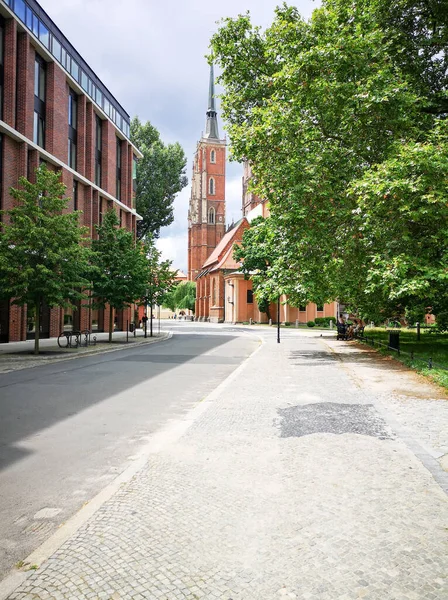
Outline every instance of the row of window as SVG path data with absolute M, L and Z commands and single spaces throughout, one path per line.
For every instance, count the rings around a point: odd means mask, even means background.
M 129 138 L 130 132 L 129 118 L 122 113 L 118 107 L 114 105 L 112 97 L 108 97 L 106 91 L 100 89 L 72 56 L 59 40 L 54 36 L 37 16 L 24 0 L 4 0 L 22 22 L 39 40 L 51 53 L 61 66 L 68 72 L 90 97 L 109 117 L 122 132 Z
M 45 146 L 46 89 L 46 63 L 40 56 L 36 54 L 35 62 L 34 91 L 34 124 L 33 141 L 44 149 Z M 78 97 L 74 90 L 70 89 L 68 99 L 68 165 L 75 170 L 77 169 L 77 130 L 78 108 Z M 102 120 L 97 114 L 95 116 L 95 184 L 101 187 L 102 172 Z M 122 177 L 121 173 L 122 157 L 122 140 L 116 137 L 116 198 L 121 201 L 121 185 Z M 133 186 L 135 191 L 136 183 L 136 161 L 135 156 L 132 167 L 133 175 Z

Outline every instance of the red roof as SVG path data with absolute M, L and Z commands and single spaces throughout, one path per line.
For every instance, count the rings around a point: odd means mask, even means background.
M 203 268 L 209 267 L 215 263 L 220 262 L 223 257 L 222 254 L 228 255 L 229 251 L 233 249 L 233 244 L 238 241 L 241 241 L 242 231 L 250 225 L 244 216 L 232 229 L 226 233 L 212 253 L 203 265 Z M 235 266 L 225 267 L 228 268 L 237 268 L 240 266 L 232 259 Z M 240 239 L 236 240 L 237 234 L 240 234 Z

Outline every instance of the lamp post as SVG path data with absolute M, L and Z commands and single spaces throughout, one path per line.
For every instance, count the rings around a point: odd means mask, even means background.
M 280 296 L 278 297 L 277 314 L 277 343 L 280 343 Z

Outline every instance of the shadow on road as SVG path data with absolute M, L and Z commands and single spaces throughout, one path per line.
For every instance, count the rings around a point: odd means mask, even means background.
M 101 355 L 91 355 L 87 357 L 13 372 L 0 375 L 0 471 L 31 453 L 28 449 L 20 447 L 20 441 L 111 397 L 183 364 L 190 363 L 192 369 L 208 367 L 241 363 L 241 357 L 215 354 L 206 354 L 235 339 L 235 336 L 205 336 L 186 335 L 162 343 L 136 347 Z M 148 401 L 151 402 L 151 388 L 148 386 Z

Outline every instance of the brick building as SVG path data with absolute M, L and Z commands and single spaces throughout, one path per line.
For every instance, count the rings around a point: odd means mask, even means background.
M 226 142 L 219 138 L 217 115 L 215 104 L 213 67 L 211 66 L 206 131 L 198 143 L 194 159 L 191 194 L 188 218 L 188 279 L 196 282 L 196 301 L 195 316 L 198 320 L 216 322 L 245 322 L 251 320 L 258 322 L 268 322 L 267 314 L 260 311 L 253 293 L 252 282 L 245 279 L 233 257 L 233 246 L 241 242 L 244 231 L 257 216 L 269 217 L 269 205 L 251 192 L 249 184 L 252 174 L 249 162 L 244 164 L 242 184 L 242 219 L 225 230 L 225 156 Z M 302 323 L 319 317 L 336 316 L 338 308 L 336 302 L 320 306 L 310 303 L 306 306 L 295 308 L 287 304 L 287 297 L 281 297 L 280 316 L 282 322 L 298 320 Z M 277 304 L 271 304 L 270 313 L 274 320 L 277 314 Z
M 0 0 L 0 208 L 7 210 L 13 205 L 8 188 L 18 185 L 19 176 L 25 176 L 32 181 L 37 167 L 43 162 L 52 169 L 61 171 L 70 201 L 70 209 L 84 211 L 80 222 L 89 228 L 91 237 L 95 236 L 94 225 L 101 223 L 103 213 L 112 207 L 116 210 L 122 226 L 135 233 L 138 216 L 135 209 L 135 173 L 136 161 L 141 155 L 129 140 L 130 119 L 128 114 L 35 0 Z M 108 310 L 95 311 L 86 306 L 74 311 L 44 307 L 41 316 L 41 337 L 57 336 L 65 328 L 104 330 L 108 325 Z M 0 304 L 0 342 L 23 340 L 34 337 L 34 315 L 26 309 L 4 302 Z M 121 330 L 133 312 L 129 309 L 115 314 L 116 327 Z
M 188 216 L 188 279 L 194 281 L 201 271 L 202 266 L 221 240 L 226 230 L 225 221 L 225 179 L 226 157 L 226 141 L 219 138 L 217 115 L 215 104 L 213 66 L 211 66 L 210 75 L 208 109 L 206 113 L 206 130 L 198 143 L 193 166 L 191 195 Z

